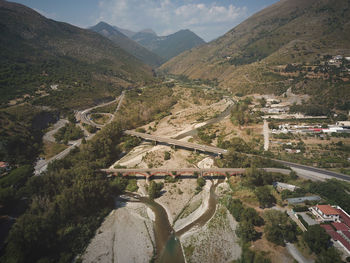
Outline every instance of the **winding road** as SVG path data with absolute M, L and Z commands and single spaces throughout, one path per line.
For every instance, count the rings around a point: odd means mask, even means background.
M 61 152 L 51 158 L 47 160 L 38 160 L 34 167 L 34 175 L 39 175 L 47 169 L 49 163 L 53 162 L 52 161 L 61 159 L 68 155 L 75 147 L 79 147 L 82 142 L 82 138 L 76 141 L 70 142 L 70 146 Z M 76 114 L 76 119 L 94 126 L 97 126 L 95 123 L 91 122 L 87 116 L 87 113 L 96 108 L 106 106 L 115 102 L 119 100 L 115 113 L 120 109 L 123 100 L 125 95 L 125 90 L 119 97 L 112 101 L 95 106 L 80 112 L 79 110 Z M 43 139 L 45 138 L 49 141 L 51 141 L 55 132 L 60 128 L 64 126 L 66 122 L 65 120 L 61 120 L 54 125 L 54 130 L 50 131 L 44 135 Z M 110 123 L 114 118 L 114 114 L 110 114 L 113 115 L 107 123 L 103 125 L 98 125 L 101 128 Z M 86 137 L 86 140 L 91 140 L 95 134 Z M 85 133 L 87 131 L 84 129 Z

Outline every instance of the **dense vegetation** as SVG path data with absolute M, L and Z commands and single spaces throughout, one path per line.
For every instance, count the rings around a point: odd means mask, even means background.
M 264 220 L 260 217 L 256 210 L 252 208 L 248 208 L 238 199 L 234 199 L 228 195 L 222 201 L 225 206 L 228 210 L 239 223 L 236 232 L 241 241 L 242 251 L 242 255 L 240 259 L 235 262 L 240 263 L 246 263 L 244 262 L 256 263 L 260 262 L 267 263 L 271 262 L 265 256 L 262 252 L 256 252 L 249 249 L 250 242 L 260 238 L 261 234 L 255 230 L 254 226 L 260 226 L 264 224 Z
M 264 219 L 266 223 L 264 230 L 267 240 L 278 245 L 284 245 L 285 241 L 290 242 L 296 242 L 297 227 L 296 223 L 290 219 L 287 214 L 276 210 L 269 210 L 264 213 Z
M 350 197 L 349 193 L 350 189 L 350 184 L 348 183 L 339 181 L 335 179 L 331 179 L 333 180 L 328 180 L 325 182 L 313 182 L 308 185 L 306 189 L 312 193 L 318 194 L 327 200 L 330 204 L 334 205 L 338 205 L 342 207 L 345 211 L 350 212 Z
M 47 127 L 49 123 L 55 122 L 57 117 L 57 113 L 52 111 L 46 111 L 28 104 L 15 106 L 0 110 L 0 160 L 8 162 L 12 165 L 23 164 L 32 164 L 42 149 L 42 138 L 43 134 L 42 130 Z
M 65 144 L 72 140 L 76 140 L 81 138 L 85 135 L 84 134 L 80 127 L 77 126 L 73 123 L 68 123 L 63 127 L 58 130 L 54 135 L 55 140 L 58 142 L 62 142 Z
M 36 104 L 54 106 L 61 109 L 65 108 L 80 107 L 93 104 L 95 99 L 102 99 L 108 96 L 115 96 L 118 88 L 145 82 L 152 79 L 152 70 L 108 40 L 96 33 L 52 20 L 47 19 L 33 10 L 21 5 L 1 0 L 0 19 L 1 28 L 0 45 L 0 103 L 3 107 L 10 99 L 19 98 L 26 94 L 37 98 Z
M 257 123 L 261 121 L 261 117 L 259 112 L 251 112 L 248 107 L 251 103 L 251 97 L 250 99 L 249 97 L 244 100 L 240 101 L 234 105 L 234 106 L 231 112 L 231 119 L 232 123 L 239 125 L 247 125 L 253 123 Z
M 18 262 L 36 262 L 43 259 L 47 262 L 68 261 L 75 255 L 82 251 L 86 243 L 91 237 L 103 218 L 113 206 L 113 194 L 117 194 L 121 187 L 114 187 L 103 174 L 96 172 L 96 169 L 104 167 L 112 162 L 120 152 L 118 145 L 121 140 L 121 125 L 113 124 L 104 129 L 93 141 L 89 142 L 63 160 L 52 163 L 44 176 L 30 178 L 25 187 L 26 195 L 29 199 L 29 208 L 17 221 L 10 233 L 4 257 L 5 261 Z
M 147 108 L 151 114 L 144 116 L 142 110 L 130 115 L 123 115 L 121 122 L 109 124 L 91 140 L 74 150 L 65 158 L 50 164 L 46 173 L 42 176 L 29 178 L 27 182 L 20 176 L 9 175 L 4 178 L 19 178 L 22 195 L 15 195 L 27 198 L 28 207 L 25 213 L 19 217 L 13 226 L 8 237 L 4 255 L 2 259 L 6 262 L 70 262 L 72 258 L 82 252 L 107 213 L 114 207 L 113 196 L 125 190 L 133 191 L 137 189 L 136 180 L 117 177 L 113 179 L 107 179 L 105 175 L 97 171 L 101 168 L 105 168 L 115 161 L 123 150 L 128 151 L 133 146 L 138 144 L 141 140 L 128 136 L 122 137 L 122 129 L 133 128 L 142 121 L 147 122 L 169 108 L 169 103 L 156 105 L 150 97 L 156 90 L 160 100 L 173 91 L 165 87 L 145 88 L 146 100 L 136 92 L 129 95 L 128 100 Z M 159 195 L 161 187 L 157 185 L 149 188 L 155 198 Z M 0 195 L 8 201 L 13 191 L 4 189 L 5 194 Z M 138 120 L 135 122 L 129 122 L 128 118 Z M 129 108 L 123 107 L 122 114 Z
M 152 199 L 153 199 L 157 198 L 161 196 L 161 189 L 163 188 L 164 184 L 162 182 L 156 183 L 155 181 L 151 181 L 147 189 L 149 198 Z

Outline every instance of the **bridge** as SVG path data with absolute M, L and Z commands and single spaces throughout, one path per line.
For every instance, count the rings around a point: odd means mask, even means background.
M 157 136 L 133 131 L 124 131 L 125 134 L 134 136 L 150 141 L 158 142 L 167 144 L 173 146 L 178 146 L 183 148 L 195 150 L 207 153 L 213 153 L 219 155 L 225 154 L 228 152 L 226 149 L 222 149 L 217 147 L 203 145 L 192 143 L 182 141 L 174 139 Z
M 213 153 L 219 155 L 227 154 L 228 150 L 215 147 L 180 141 L 175 139 L 167 138 L 162 137 L 133 131 L 126 131 L 123 133 L 130 135 L 142 138 L 146 140 L 164 143 L 170 145 L 178 146 L 184 148 L 188 149 L 197 150 L 206 153 Z M 308 177 L 319 178 L 316 180 L 322 180 L 334 178 L 350 182 L 350 176 L 340 173 L 310 166 L 303 165 L 286 161 L 275 159 L 270 159 L 290 168 L 296 169 Z M 250 154 L 241 153 L 251 157 L 256 157 L 267 158 L 267 157 Z M 180 168 L 175 170 L 181 170 Z
M 245 174 L 246 168 L 211 168 L 207 169 L 193 168 L 156 168 L 134 169 L 113 169 L 102 169 L 102 171 L 115 176 L 135 176 L 139 178 L 145 178 L 147 179 L 154 176 L 161 177 L 169 176 L 174 177 L 180 176 L 193 177 L 201 176 L 206 177 L 206 176 L 215 177 L 223 177 L 239 175 Z M 289 174 L 290 170 L 286 169 L 274 168 L 260 168 L 268 172 L 276 172 L 284 174 Z

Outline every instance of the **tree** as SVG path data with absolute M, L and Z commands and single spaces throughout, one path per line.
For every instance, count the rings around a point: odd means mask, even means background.
M 333 247 L 327 249 L 322 251 L 318 256 L 315 262 L 316 263 L 328 263 L 330 262 L 335 263 L 341 263 L 343 262 L 338 251 Z
M 169 160 L 171 157 L 170 152 L 166 151 L 165 153 L 164 151 L 164 160 Z
M 244 210 L 244 208 L 242 202 L 238 199 L 232 199 L 230 196 L 230 198 L 226 200 L 225 204 L 227 208 L 229 211 L 238 222 L 240 222 L 242 217 L 241 217 Z
M 72 123 L 76 123 L 76 119 L 74 113 L 70 113 L 69 115 L 68 113 L 67 119 L 68 117 L 68 121 Z
M 250 222 L 255 226 L 261 226 L 264 222 L 264 221 L 259 215 L 257 211 L 253 208 L 251 208 L 249 207 L 244 210 L 241 216 L 241 220 L 244 221 Z
M 274 243 L 278 245 L 284 245 L 284 240 L 287 240 L 288 242 L 292 242 L 296 241 L 296 224 L 290 219 L 286 213 L 281 212 L 277 210 L 269 210 L 264 213 L 264 218 L 266 224 L 264 230 L 267 240 Z
M 258 232 L 254 229 L 254 227 L 252 223 L 248 221 L 243 221 L 241 222 L 240 222 L 236 230 L 236 232 L 237 236 L 241 238 L 243 242 L 247 242 L 255 240 L 258 236 Z
M 160 196 L 161 192 L 161 190 L 163 187 L 163 183 L 159 182 L 161 183 L 156 183 L 155 181 L 151 181 L 148 187 L 148 191 L 149 197 L 150 199 L 154 199 Z
M 271 189 L 267 186 L 260 186 L 262 187 L 257 187 L 255 193 L 258 199 L 259 203 L 262 208 L 271 207 L 276 201 L 275 197 L 271 195 L 270 190 Z
M 303 234 L 303 238 L 308 245 L 311 250 L 317 254 L 321 253 L 322 251 L 327 249 L 329 244 L 330 238 L 330 237 L 322 227 L 318 225 L 313 225 L 308 228 L 308 231 L 304 232 Z

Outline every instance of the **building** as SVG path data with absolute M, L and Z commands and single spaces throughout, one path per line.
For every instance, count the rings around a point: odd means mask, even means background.
M 10 170 L 10 167 L 8 163 L 6 162 L 2 162 L 4 161 L 0 162 L 0 174 L 1 174 Z
M 336 125 L 342 127 L 346 128 L 350 128 L 350 121 L 340 121 L 336 123 Z
M 329 205 L 315 205 L 317 206 L 313 207 L 310 208 L 312 213 L 316 216 L 316 220 L 322 222 L 340 222 L 340 212 L 335 208 Z
M 341 207 L 337 206 L 332 206 L 326 205 L 328 206 L 323 206 L 326 208 L 320 208 L 324 210 L 330 209 L 330 210 L 336 210 L 336 212 L 338 212 L 339 217 L 338 221 L 335 221 L 330 224 L 321 224 L 320 226 L 326 230 L 326 231 L 331 237 L 334 243 L 338 243 L 349 256 L 350 256 L 350 215 L 345 212 Z M 335 212 L 333 211 L 329 212 L 332 214 Z M 325 211 L 328 212 L 330 211 Z
M 292 191 L 292 192 L 296 190 L 294 189 L 300 188 L 294 185 L 284 183 L 280 182 L 274 182 L 273 185 L 278 191 L 287 190 Z
M 288 203 L 288 204 L 293 205 L 297 204 L 304 203 L 307 201 L 311 202 L 312 201 L 319 201 L 322 199 L 318 196 L 307 196 L 303 197 L 291 198 L 286 199 Z

